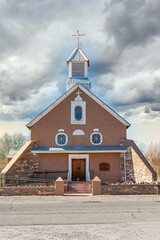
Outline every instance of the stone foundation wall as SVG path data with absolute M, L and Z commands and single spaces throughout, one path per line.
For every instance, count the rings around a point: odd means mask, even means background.
M 131 148 L 131 152 L 133 160 L 133 164 L 134 172 L 135 182 L 137 183 L 146 182 L 151 183 L 153 182 L 152 173 L 147 167 L 137 154 L 133 149 L 134 148 Z
M 0 196 L 4 196 L 21 195 L 55 195 L 55 186 L 27 186 L 23 187 L 20 186 L 16 187 L 4 187 L 0 188 Z
M 20 155 L 13 164 L 13 165 L 10 166 L 8 170 L 5 174 L 6 176 L 12 174 L 15 176 L 22 175 L 20 174 L 26 173 L 26 175 L 30 175 L 32 172 L 40 170 L 39 169 L 39 159 L 38 155 L 34 155 L 30 150 L 39 146 L 39 142 L 37 141 L 31 141 L 27 148 L 23 151 L 21 149 L 18 151 L 22 151 L 22 155 L 21 153 Z M 12 159 L 9 164 L 8 165 L 11 164 Z M 6 167 L 7 170 L 7 165 Z M 3 171 L 2 172 L 3 174 Z
M 101 188 L 101 194 L 106 195 L 135 195 L 137 194 L 142 195 L 149 194 L 153 194 L 155 195 L 160 194 L 160 185 L 149 185 L 151 184 L 146 185 L 142 185 L 138 184 L 140 185 L 102 185 Z M 53 185 L 49 185 L 51 186 L 26 186 L 0 187 L 0 196 L 4 196 L 21 195 L 55 195 L 55 186 Z
M 131 151 L 131 147 L 128 147 L 126 154 L 125 152 L 126 166 L 126 182 L 134 182 L 135 184 L 135 177 L 134 173 L 133 160 Z M 125 182 L 124 164 L 124 154 L 122 154 L 121 157 L 121 182 Z
M 126 140 L 123 145 L 127 148 L 127 152 L 125 153 L 126 169 L 126 182 L 141 183 L 150 183 L 154 182 L 155 178 L 155 175 L 154 171 L 139 149 L 138 148 L 133 141 L 129 140 Z M 124 154 L 122 154 L 121 157 L 121 182 L 125 182 L 124 163 Z M 131 146 L 128 145 L 131 144 Z
M 153 194 L 155 195 L 160 194 L 160 186 L 154 185 L 143 185 L 137 184 L 139 185 L 102 185 L 102 194 L 107 195 L 138 195 Z

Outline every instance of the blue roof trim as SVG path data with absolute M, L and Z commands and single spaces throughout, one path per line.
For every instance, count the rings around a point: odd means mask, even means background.
M 122 146 L 62 146 L 64 147 L 58 146 L 60 147 L 56 146 L 49 146 L 47 147 L 38 147 L 31 150 L 32 151 L 127 151 L 125 150 L 127 149 Z

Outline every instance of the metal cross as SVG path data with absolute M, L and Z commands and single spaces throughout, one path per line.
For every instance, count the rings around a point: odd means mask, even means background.
M 77 47 L 79 47 L 79 36 L 85 36 L 85 34 L 79 34 L 79 30 L 77 30 L 77 34 L 71 36 L 77 36 Z
M 82 94 L 83 93 L 78 90 L 79 91 L 75 93 L 78 95 Z

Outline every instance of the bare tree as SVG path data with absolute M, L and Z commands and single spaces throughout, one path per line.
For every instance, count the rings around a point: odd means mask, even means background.
M 154 143 L 156 144 L 151 143 L 151 144 L 148 148 L 145 154 L 145 155 L 147 159 L 150 163 L 154 169 L 157 173 L 158 177 L 158 180 L 160 180 L 160 143 Z

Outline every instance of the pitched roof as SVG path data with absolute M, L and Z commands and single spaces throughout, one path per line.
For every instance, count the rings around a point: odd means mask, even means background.
M 60 97 L 47 108 L 32 120 L 26 125 L 29 129 L 31 127 L 42 118 L 49 112 L 65 99 L 68 96 L 76 89 L 79 88 L 95 101 L 102 107 L 112 115 L 123 124 L 127 127 L 130 127 L 130 123 L 129 123 L 117 113 L 102 101 L 96 96 L 83 86 L 81 84 L 77 83 L 64 94 Z
M 67 65 L 69 61 L 70 62 L 79 62 L 83 61 L 81 62 L 87 61 L 89 66 L 89 61 L 85 54 L 84 53 L 81 49 L 80 47 L 76 47 L 71 54 L 67 60 Z
M 51 153 L 56 152 L 56 153 L 73 152 L 71 153 L 80 152 L 125 152 L 126 150 L 126 148 L 122 146 L 67 146 L 59 147 L 53 146 L 50 146 L 46 147 L 38 147 L 31 150 L 31 152 L 36 153 Z

